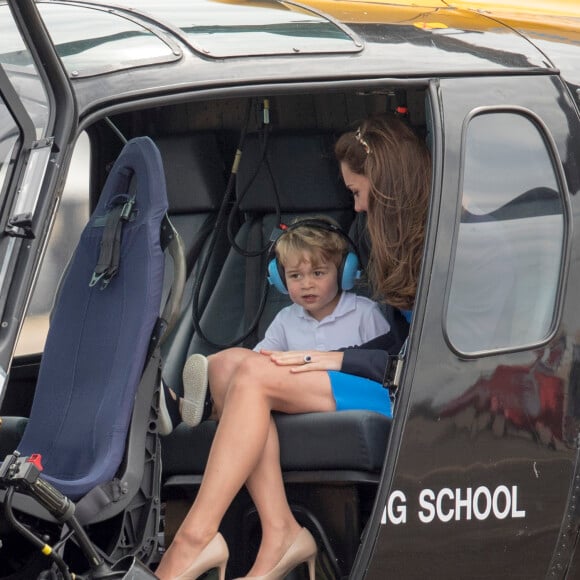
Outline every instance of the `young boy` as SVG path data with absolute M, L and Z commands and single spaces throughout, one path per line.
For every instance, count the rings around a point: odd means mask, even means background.
M 353 243 L 334 221 L 327 216 L 299 219 L 287 226 L 275 243 L 275 258 L 269 265 L 270 281 L 279 291 L 289 294 L 293 304 L 281 310 L 267 329 L 263 340 L 254 347 L 254 351 L 299 350 L 333 350 L 362 343 L 388 332 L 390 327 L 376 303 L 369 299 L 344 290 L 351 288 L 358 273 L 358 260 Z M 183 371 L 184 397 L 178 400 L 174 392 L 163 383 L 160 394 L 159 434 L 168 435 L 181 420 L 193 428 L 211 413 L 211 403 L 207 387 L 208 367 L 207 358 L 200 354 L 192 354 L 186 362 Z
M 275 264 L 270 264 L 270 272 L 274 268 L 275 286 L 281 291 L 288 294 L 293 304 L 281 310 L 267 329 L 263 340 L 254 347 L 254 351 L 267 350 L 333 350 L 366 342 L 389 331 L 389 324 L 374 301 L 345 290 L 353 285 L 358 262 L 353 244 L 348 237 L 333 220 L 326 216 L 298 219 L 285 229 L 275 243 Z

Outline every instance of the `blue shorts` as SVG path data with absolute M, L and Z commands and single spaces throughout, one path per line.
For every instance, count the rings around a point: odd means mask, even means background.
M 347 374 L 339 371 L 328 371 L 332 390 L 336 405 L 336 410 L 368 410 L 380 413 L 390 418 L 392 417 L 392 408 L 388 390 L 379 383 L 375 381 L 354 375 Z

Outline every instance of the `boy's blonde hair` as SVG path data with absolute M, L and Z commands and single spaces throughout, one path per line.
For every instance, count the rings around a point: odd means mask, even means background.
M 339 224 L 329 216 L 319 215 L 305 218 L 297 218 L 291 222 L 291 229 L 283 233 L 278 240 L 275 247 L 275 253 L 279 262 L 283 267 L 287 266 L 290 259 L 297 254 L 309 256 L 311 264 L 315 267 L 330 262 L 334 263 L 339 271 L 343 260 L 349 249 L 349 245 L 345 237 L 339 233 L 308 223 L 315 220 L 327 223 L 340 229 Z M 299 224 L 304 221 L 304 225 Z

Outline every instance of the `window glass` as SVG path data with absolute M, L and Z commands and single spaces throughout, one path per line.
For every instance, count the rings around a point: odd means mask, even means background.
M 156 33 L 109 9 L 105 10 L 90 6 L 77 6 L 66 3 L 44 2 L 38 4 L 38 8 L 54 43 L 56 49 L 68 73 L 76 78 L 151 64 L 177 60 L 181 55 L 176 46 L 169 46 L 168 39 L 164 39 Z M 90 26 L 79 26 L 80 22 L 90 22 Z
M 162 21 L 169 22 L 180 28 L 193 48 L 206 56 L 217 58 L 256 55 L 307 54 L 343 52 L 359 52 L 362 48 L 362 43 L 352 37 L 352 32 L 306 6 L 292 2 L 265 0 L 258 2 L 225 2 L 218 0 L 197 0 L 193 3 L 180 0 L 167 0 L 161 3 L 155 0 L 125 0 L 123 4 L 152 15 Z
M 8 6 L 0 4 L 0 63 L 18 94 L 28 114 L 31 118 L 36 128 L 36 135 L 39 139 L 45 136 L 48 120 L 48 102 L 46 92 L 31 55 L 22 38 Z
M 475 116 L 469 123 L 465 140 L 462 209 L 447 310 L 446 325 L 449 340 L 461 352 L 470 353 L 528 345 L 544 339 L 551 330 L 560 275 L 564 240 L 564 209 L 556 171 L 545 140 L 538 127 L 530 118 L 515 112 L 494 112 Z
M 84 132 L 79 138 L 76 144 L 66 182 L 44 258 L 16 349 L 15 354 L 22 355 L 42 352 L 48 330 L 50 313 L 61 277 L 78 242 L 82 231 L 89 217 L 89 169 L 90 157 L 88 136 Z
M 19 129 L 2 98 L 0 96 L 0 198 L 1 200 L 8 182 L 7 179 L 11 172 L 11 166 L 14 161 L 14 156 L 16 145 L 19 140 Z

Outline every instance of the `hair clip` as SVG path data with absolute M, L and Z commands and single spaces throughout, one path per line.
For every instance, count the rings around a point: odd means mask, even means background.
M 367 155 L 371 155 L 371 150 L 367 142 L 363 138 L 362 136 L 360 127 L 356 130 L 355 135 L 356 140 L 361 144 L 361 145 L 364 149 Z

